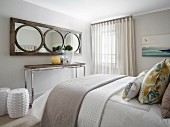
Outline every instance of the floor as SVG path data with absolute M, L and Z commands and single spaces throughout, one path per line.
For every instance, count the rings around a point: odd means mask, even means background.
M 39 120 L 34 117 L 30 115 L 30 110 L 29 112 L 25 117 L 17 119 L 13 119 L 8 116 L 9 115 L 1 116 L 0 119 L 0 127 L 38 127 L 40 126 L 39 121 Z

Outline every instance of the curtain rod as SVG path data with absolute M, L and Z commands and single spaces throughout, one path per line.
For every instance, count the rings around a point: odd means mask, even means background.
M 94 25 L 107 22 L 112 21 L 113 21 L 126 18 L 132 17 L 132 15 L 123 17 L 119 18 L 113 19 L 108 20 L 95 23 L 94 23 L 90 25 Z

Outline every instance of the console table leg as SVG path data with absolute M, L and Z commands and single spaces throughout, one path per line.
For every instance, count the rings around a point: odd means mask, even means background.
M 77 77 L 77 66 L 76 68 L 76 79 Z
M 31 69 L 31 107 L 34 99 L 34 95 L 33 82 L 34 77 L 33 72 Z
M 24 69 L 24 78 L 25 82 L 24 80 L 25 84 L 25 88 L 27 89 L 27 71 L 28 70 Z
M 84 67 L 84 77 L 85 75 L 85 65 Z

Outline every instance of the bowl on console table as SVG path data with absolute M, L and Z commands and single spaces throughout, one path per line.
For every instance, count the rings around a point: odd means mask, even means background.
M 52 57 L 51 60 L 51 64 L 61 64 L 61 58 L 59 57 Z

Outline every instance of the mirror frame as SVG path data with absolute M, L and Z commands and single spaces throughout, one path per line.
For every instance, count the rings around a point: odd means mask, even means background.
M 50 29 L 51 30 L 47 30 L 44 34 L 44 46 L 47 51 L 52 53 L 56 53 L 55 52 L 49 49 L 45 42 L 46 42 L 45 37 L 46 37 L 48 32 L 53 31 L 54 31 L 60 35 L 62 39 L 62 48 L 64 45 L 64 37 L 63 36 L 59 31 Z
M 45 42 L 45 38 L 46 34 L 50 31 L 55 31 L 59 33 L 62 37 L 63 42 L 62 46 L 64 46 L 64 38 L 70 33 L 74 34 L 78 39 L 79 43 L 79 53 L 74 52 L 76 53 L 73 54 L 81 55 L 82 53 L 82 49 L 81 51 L 82 45 L 82 41 L 81 36 L 82 38 L 82 32 L 80 32 L 63 28 L 58 27 L 44 24 L 33 22 L 25 20 L 14 18 L 10 18 L 10 55 L 13 56 L 19 55 L 20 56 L 45 56 L 58 55 L 62 55 L 62 53 L 58 52 L 54 52 L 47 49 Z M 41 37 L 41 43 L 39 47 L 33 51 L 28 51 L 22 48 L 17 41 L 17 34 L 19 30 L 20 29 L 26 26 L 29 26 L 34 28 L 40 33 Z M 47 51 L 48 52 L 37 52 L 44 46 Z M 43 33 L 39 27 L 47 28 L 48 29 L 43 35 Z M 17 46 L 20 50 L 24 51 L 22 52 L 15 52 L 15 47 Z M 16 26 L 15 25 L 17 23 L 19 23 L 24 24 L 15 29 Z M 58 31 L 63 31 L 67 33 L 64 35 L 63 35 Z M 76 35 L 79 34 L 79 37 Z
M 77 35 L 77 34 L 69 32 L 70 33 L 67 33 L 64 37 L 64 48 L 65 46 L 65 39 L 69 34 L 73 34 L 78 40 L 79 45 L 75 52 L 77 52 L 79 50 L 81 53 L 81 43 L 80 39 Z M 81 36 L 81 35 L 80 34 L 80 36 Z
M 16 32 L 15 37 L 16 41 L 15 39 L 15 45 L 21 50 L 25 52 L 32 52 L 32 53 L 37 51 L 41 49 L 43 45 L 43 34 L 41 30 L 37 27 L 26 25 L 22 25 L 18 27 L 15 31 Z M 28 51 L 21 47 L 19 43 L 18 42 L 17 37 L 18 31 L 22 28 L 26 26 L 28 26 L 36 29 L 39 33 L 41 37 L 41 42 L 37 49 L 36 49 L 32 51 Z

